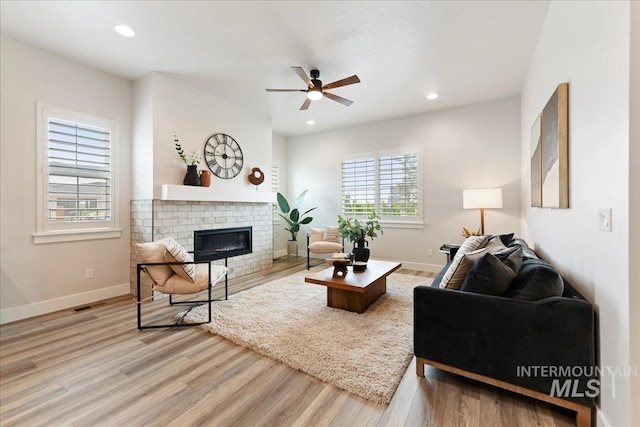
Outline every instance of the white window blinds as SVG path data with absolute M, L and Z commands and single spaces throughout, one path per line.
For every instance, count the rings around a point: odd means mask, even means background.
M 348 158 L 341 160 L 341 188 L 342 212 L 344 216 L 364 218 L 373 210 L 384 220 L 400 222 L 422 222 L 422 206 L 419 149 L 415 148 L 394 152 L 382 152 Z
M 83 222 L 110 221 L 112 214 L 112 202 L 111 181 L 112 167 L 111 144 L 111 131 L 105 128 L 49 117 L 47 125 L 48 141 L 48 222 Z
M 365 216 L 375 208 L 376 196 L 375 167 L 375 158 L 371 157 L 362 158 L 342 161 L 341 176 L 342 198 L 342 211 L 345 216 L 358 217 Z
M 379 159 L 379 208 L 381 217 L 419 217 L 418 170 L 418 155 L 414 153 L 412 154 L 407 154 L 388 156 L 381 156 Z

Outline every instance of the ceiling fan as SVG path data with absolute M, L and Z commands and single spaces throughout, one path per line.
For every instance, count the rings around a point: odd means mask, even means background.
M 299 110 L 306 110 L 312 101 L 321 99 L 323 96 L 327 98 L 338 102 L 346 106 L 349 106 L 354 102 L 345 98 L 326 92 L 326 90 L 353 84 L 361 82 L 357 75 L 353 75 L 349 77 L 324 85 L 319 79 L 320 73 L 318 69 L 311 70 L 310 79 L 302 67 L 292 66 L 293 71 L 308 85 L 307 89 L 266 89 L 267 92 L 307 92 L 307 97 Z

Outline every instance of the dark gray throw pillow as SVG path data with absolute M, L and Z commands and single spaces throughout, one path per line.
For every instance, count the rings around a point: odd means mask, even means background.
M 558 296 L 563 295 L 564 283 L 562 278 L 551 265 L 539 259 L 527 259 L 523 261 L 520 271 L 507 290 L 504 296 L 522 300 L 534 301 L 549 297 Z
M 461 289 L 463 291 L 499 296 L 503 295 L 516 276 L 520 268 L 522 261 L 522 248 L 516 247 L 493 254 L 489 253 L 474 261 L 474 265 L 467 275 Z

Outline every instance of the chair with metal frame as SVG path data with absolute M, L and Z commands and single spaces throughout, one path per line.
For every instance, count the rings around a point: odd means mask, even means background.
M 324 229 L 319 229 L 311 227 L 307 236 L 307 269 L 310 269 L 310 253 L 319 254 L 325 254 L 340 253 L 344 251 L 344 238 L 341 238 L 337 230 L 337 227 L 328 227 Z
M 212 287 L 225 277 L 225 299 L 228 299 L 227 278 L 227 270 L 226 266 L 213 265 L 211 261 L 193 261 L 184 249 L 180 247 L 180 255 L 177 259 L 167 251 L 167 246 L 174 247 L 179 246 L 172 238 L 167 238 L 155 242 L 136 244 L 136 252 L 140 261 L 137 265 L 137 322 L 139 330 L 159 328 L 193 326 L 211 322 L 212 316 L 212 302 L 217 300 L 212 299 Z M 166 324 L 149 324 L 143 325 L 142 316 L 142 304 L 145 300 L 153 298 L 154 291 L 169 295 L 169 305 L 191 305 L 174 323 Z M 183 322 L 188 313 L 196 307 L 204 304 L 208 305 L 208 318 L 207 322 L 187 323 Z M 152 296 L 142 299 L 141 292 L 142 271 L 152 281 Z M 174 295 L 198 294 L 207 291 L 207 299 L 202 300 L 174 301 Z

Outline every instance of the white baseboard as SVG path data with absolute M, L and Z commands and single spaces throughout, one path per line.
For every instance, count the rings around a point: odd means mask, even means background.
M 277 258 L 288 255 L 287 254 L 287 250 L 285 249 L 281 249 L 283 250 L 277 250 L 273 252 L 273 257 L 274 259 Z
M 130 294 L 130 283 L 95 290 L 71 295 L 33 303 L 15 307 L 11 307 L 0 310 L 0 324 L 3 324 L 58 311 L 91 303 L 114 297 Z

